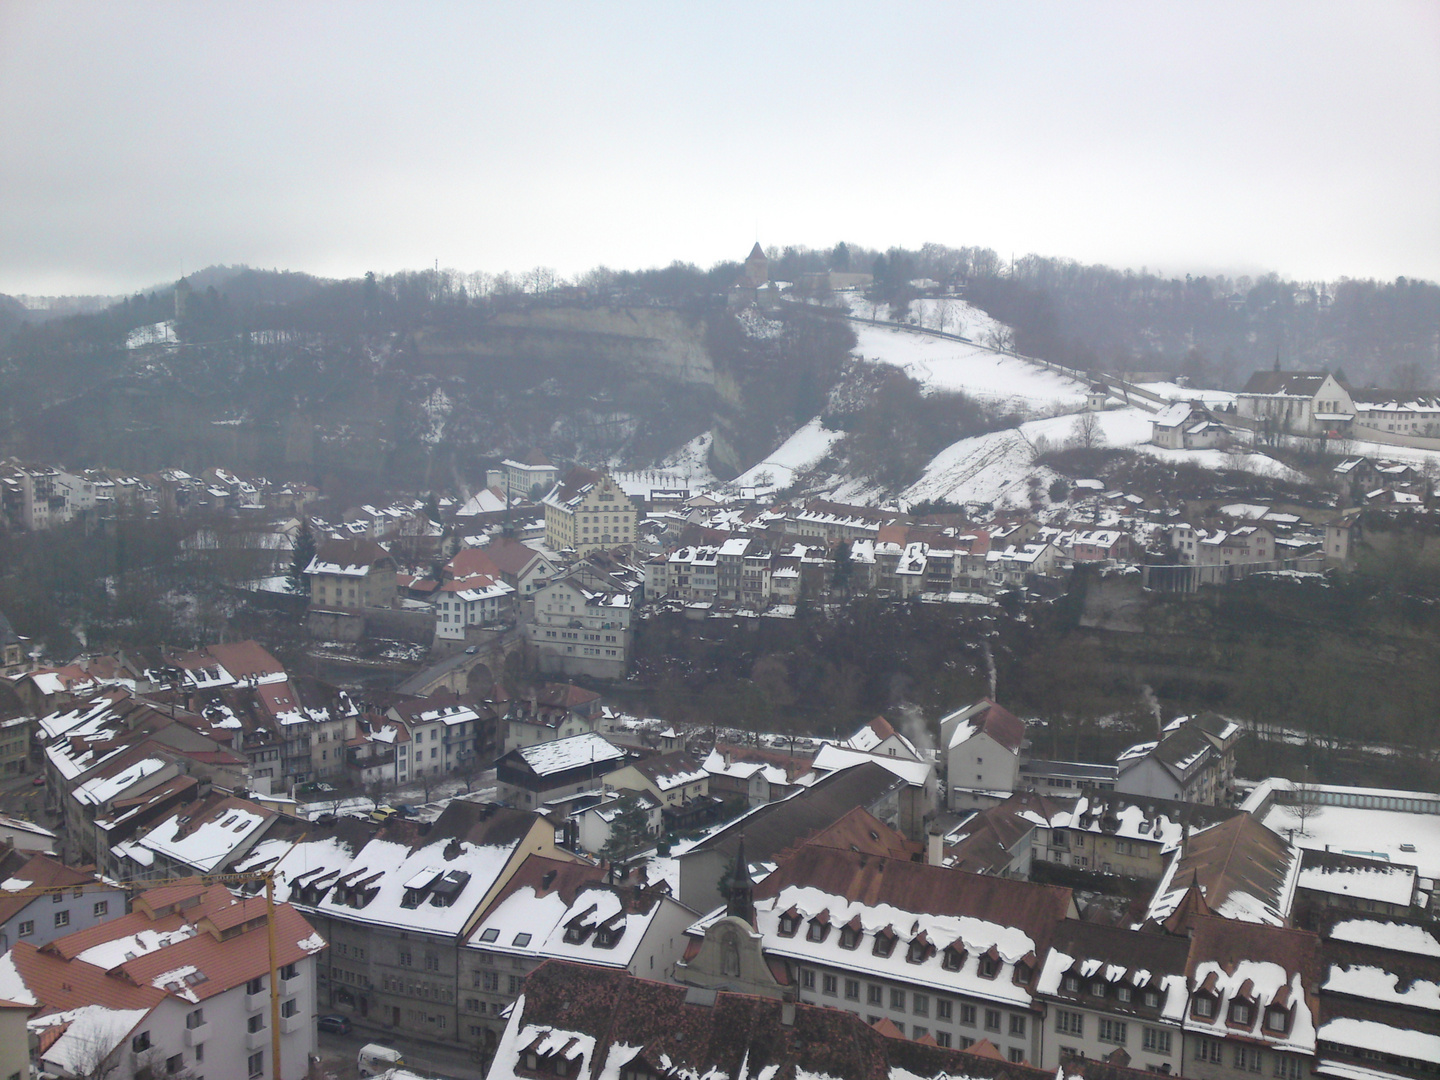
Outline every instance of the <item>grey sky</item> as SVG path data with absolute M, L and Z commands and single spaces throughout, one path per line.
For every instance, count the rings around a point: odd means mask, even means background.
M 1293 277 L 1440 275 L 1440 5 L 1434 2 L 1166 3 L 510 3 L 47 3 L 0 0 L 0 293 L 115 292 L 151 284 L 210 263 L 245 263 L 339 276 L 440 264 L 464 270 L 585 269 L 741 258 L 752 241 L 830 246 L 841 238 L 869 245 L 974 244 L 1152 269 L 1273 269 Z

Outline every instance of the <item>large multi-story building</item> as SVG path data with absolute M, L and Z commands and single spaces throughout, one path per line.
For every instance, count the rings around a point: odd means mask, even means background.
M 576 557 L 583 558 L 591 552 L 631 544 L 635 539 L 639 512 L 624 491 L 608 473 L 575 467 L 543 498 L 547 547 L 555 551 L 573 551 Z

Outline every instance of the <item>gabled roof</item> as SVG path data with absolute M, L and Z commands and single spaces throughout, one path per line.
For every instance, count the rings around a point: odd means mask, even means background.
M 306 568 L 306 574 L 334 574 L 358 577 L 367 575 L 373 567 L 388 561 L 390 566 L 394 565 L 388 552 L 373 540 L 362 538 L 328 540 L 318 546 L 316 556 Z
M 954 728 L 948 746 L 952 748 L 980 733 L 984 733 L 1011 752 L 1018 752 L 1024 739 L 1025 727 L 1024 722 L 991 700 L 985 700 L 958 713 L 969 713 Z M 957 714 L 953 713 L 939 721 L 943 725 Z
M 1308 372 L 1258 371 L 1253 373 L 1241 393 L 1246 394 L 1281 395 L 1310 398 L 1318 391 L 1328 375 L 1324 372 Z
M 58 860 L 42 854 L 35 854 L 26 860 L 20 852 L 14 852 L 6 858 L 6 863 L 20 863 L 17 869 L 0 863 L 0 869 L 8 871 L 9 875 L 0 891 L 0 923 L 7 921 L 35 900 L 35 896 L 15 896 L 14 890 L 29 887 L 64 886 L 77 886 L 96 883 L 95 877 L 66 866 Z
M 903 786 L 905 782 L 875 762 L 866 763 L 835 773 L 787 799 L 758 807 L 732 824 L 700 841 L 681 856 L 716 851 L 733 860 L 743 834 L 748 859 L 752 862 L 768 862 L 779 852 L 831 826 L 852 808 L 873 806 L 885 795 Z
M 972 1080 L 1054 1080 L 1053 1073 L 904 1039 L 888 1038 L 851 1012 L 748 995 L 695 990 L 673 984 L 643 980 L 612 969 L 552 959 L 530 974 L 497 1048 L 487 1080 L 534 1075 L 522 1069 L 525 1050 L 575 1060 L 579 1077 L 618 1076 L 627 1065 L 643 1066 L 656 1075 L 705 1077 L 709 1080 L 738 1080 L 760 1076 L 782 1079 L 841 1076 L 847 1080 L 893 1080 L 902 1076 L 920 1080 L 966 1077 Z
M 1158 921 L 1168 919 L 1193 883 L 1199 888 L 1209 908 L 1227 919 L 1285 926 L 1288 922 L 1301 863 L 1298 851 L 1246 813 L 1187 838 L 1157 888 L 1146 918 Z

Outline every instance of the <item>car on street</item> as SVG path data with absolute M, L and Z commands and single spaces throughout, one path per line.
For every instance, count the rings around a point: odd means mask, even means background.
M 349 1034 L 352 1028 L 351 1019 L 341 1014 L 329 1014 L 320 1016 L 317 1020 L 317 1026 L 320 1031 L 332 1032 L 338 1034 Z

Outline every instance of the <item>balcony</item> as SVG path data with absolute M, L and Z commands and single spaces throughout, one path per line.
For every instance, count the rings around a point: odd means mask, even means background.
M 281 1030 L 283 1034 L 290 1034 L 300 1030 L 305 1024 L 305 1018 L 298 1013 L 281 1018 Z
M 185 1042 L 187 1046 L 192 1047 L 202 1044 L 209 1039 L 211 1032 L 211 1025 L 206 1023 L 185 1030 Z
M 270 998 L 268 988 L 253 994 L 247 993 L 245 997 L 245 1008 L 248 1014 L 269 1008 Z
M 257 1031 L 249 1031 L 246 1035 L 246 1049 L 252 1051 L 267 1047 L 271 1041 L 270 1031 L 263 1028 Z

